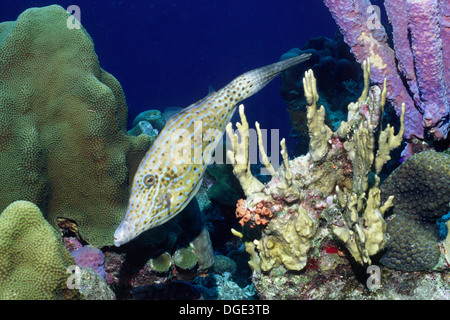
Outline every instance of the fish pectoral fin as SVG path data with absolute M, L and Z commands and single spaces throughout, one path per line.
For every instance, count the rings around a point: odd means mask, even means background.
M 162 193 L 160 200 L 167 208 L 168 212 L 170 212 L 170 205 L 171 201 L 170 199 L 171 195 L 170 192 L 168 192 L 163 194 Z

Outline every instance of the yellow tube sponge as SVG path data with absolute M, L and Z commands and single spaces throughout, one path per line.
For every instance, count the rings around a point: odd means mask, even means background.
M 247 197 L 254 193 L 262 191 L 265 186 L 253 176 L 250 169 L 250 164 L 248 151 L 249 145 L 249 128 L 244 111 L 244 107 L 241 103 L 239 106 L 239 111 L 241 122 L 236 124 L 240 137 L 240 143 L 238 139 L 238 135 L 233 133 L 231 121 L 226 128 L 226 132 L 231 141 L 232 150 L 227 150 L 227 156 L 233 165 L 233 172 L 238 179 L 242 187 L 244 192 Z
M 303 79 L 303 84 L 307 105 L 307 121 L 310 139 L 309 152 L 313 162 L 321 160 L 328 152 L 328 142 L 331 137 L 332 133 L 331 129 L 324 123 L 325 119 L 325 110 L 322 105 L 318 110 L 316 104 L 319 98 L 316 86 L 316 80 L 311 69 L 305 72 L 305 76 Z
M 405 115 L 405 103 L 402 103 L 401 108 L 401 113 L 400 120 L 401 126 L 399 131 L 396 136 L 394 133 L 394 128 L 388 124 L 385 130 L 381 131 L 379 137 L 379 148 L 376 155 L 375 162 L 375 170 L 377 174 L 380 173 L 382 168 L 385 163 L 391 159 L 390 155 L 389 155 L 391 151 L 400 146 L 403 139 L 403 135 L 405 130 L 405 125 L 404 121 Z
M 374 157 L 375 141 L 375 132 L 377 128 L 381 130 L 381 123 L 386 94 L 386 85 L 382 90 L 377 86 L 369 88 L 370 70 L 370 64 L 364 61 L 363 66 L 365 88 L 357 104 L 350 105 L 353 112 L 349 112 L 348 121 L 341 126 L 337 133 L 342 139 L 346 139 L 344 146 L 352 163 L 353 173 L 352 190 L 347 194 L 337 189 L 338 198 L 340 205 L 343 210 L 343 225 L 334 225 L 330 228 L 336 236 L 345 243 L 355 260 L 361 264 L 371 264 L 370 256 L 374 255 L 386 246 L 386 224 L 384 218 L 384 212 L 392 206 L 393 196 L 388 197 L 384 203 L 381 202 L 378 174 L 381 170 L 383 165 L 390 159 L 389 153 L 401 144 L 404 128 L 404 105 L 402 106 L 401 127 L 398 134 L 394 136 L 394 129 L 389 126 L 383 131 L 379 131 L 378 149 Z M 369 190 L 369 175 L 375 166 L 375 183 Z M 355 106 L 360 106 L 357 110 Z
M 303 80 L 308 111 L 308 125 L 310 132 L 310 146 L 308 154 L 289 160 L 284 140 L 280 142 L 284 164 L 275 173 L 273 167 L 268 164 L 267 157 L 263 156 L 263 163 L 274 176 L 266 185 L 257 184 L 258 188 L 251 188 L 254 177 L 250 176 L 248 164 L 243 165 L 235 164 L 235 175 L 246 177 L 240 182 L 247 186 L 245 208 L 238 206 L 240 210 L 253 212 L 258 204 L 262 203 L 272 211 L 273 215 L 267 224 L 252 231 L 244 227 L 242 233 L 234 233 L 242 238 L 251 257 L 250 264 L 255 272 L 272 270 L 279 267 L 285 270 L 301 270 L 311 262 L 311 269 L 320 257 L 320 244 L 334 234 L 336 240 L 340 239 L 346 246 L 354 259 L 362 265 L 371 263 L 371 257 L 386 246 L 386 224 L 384 218 L 385 211 L 392 205 L 393 197 L 389 197 L 382 203 L 380 195 L 378 171 L 389 158 L 389 152 L 401 143 L 404 116 L 401 117 L 402 128 L 396 136 L 390 127 L 378 134 L 386 95 L 386 86 L 382 89 L 378 86 L 370 86 L 370 64 L 364 61 L 363 66 L 365 87 L 358 101 L 350 104 L 347 121 L 342 123 L 337 132 L 333 132 L 324 124 L 325 112 L 324 108 L 317 109 L 316 105 L 318 98 L 315 79 L 312 70 L 307 71 Z M 248 132 L 248 125 L 244 117 L 240 129 Z M 248 152 L 248 140 L 243 139 L 241 149 Z M 379 136 L 379 151 L 375 157 L 377 133 Z M 369 177 L 373 172 L 375 183 L 369 187 Z M 319 224 L 321 219 L 326 221 L 327 225 Z M 247 222 L 253 217 L 249 213 Z M 235 138 L 234 147 L 238 144 Z
M 308 256 L 306 256 L 311 246 L 311 240 L 317 229 L 317 225 L 311 218 L 306 210 L 300 206 L 296 215 L 282 215 L 272 220 L 264 231 L 264 236 L 259 240 L 255 240 L 261 262 L 261 271 L 268 271 L 275 267 L 282 265 L 288 269 L 298 271 L 303 269 L 306 265 Z

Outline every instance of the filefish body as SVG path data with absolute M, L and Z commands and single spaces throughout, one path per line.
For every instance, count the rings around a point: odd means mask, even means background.
M 247 72 L 235 79 L 219 91 L 210 93 L 208 96 L 184 109 L 170 118 L 142 160 L 134 177 L 129 202 L 124 219 L 115 232 L 114 237 L 115 246 L 119 246 L 130 241 L 146 230 L 160 225 L 176 216 L 190 201 L 195 195 L 201 185 L 203 174 L 212 157 L 213 152 L 221 138 L 239 102 L 259 91 L 284 70 L 308 59 L 311 54 L 304 54 Z

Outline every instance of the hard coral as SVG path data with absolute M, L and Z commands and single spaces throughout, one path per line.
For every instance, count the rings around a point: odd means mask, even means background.
M 394 195 L 394 202 L 395 210 L 406 212 L 425 219 L 435 219 L 440 217 L 448 212 L 448 204 L 450 201 L 450 154 L 442 152 L 425 151 L 415 155 L 406 161 L 390 175 L 382 185 L 382 194 L 385 199 L 389 195 Z
M 60 6 L 54 5 L 42 8 L 32 8 L 24 11 L 16 21 L 0 23 L 0 178 L 3 182 L 0 194 L 0 211 L 17 199 L 27 200 L 36 204 L 51 224 L 57 228 L 57 218 L 66 218 L 76 222 L 81 238 L 98 247 L 113 244 L 113 234 L 123 217 L 128 199 L 130 179 L 150 143 L 148 135 L 133 137 L 126 134 L 127 108 L 123 91 L 119 83 L 112 75 L 101 69 L 92 40 L 84 28 L 78 29 L 67 29 L 68 12 Z
M 15 201 L 1 213 L 0 220 L 0 299 L 71 299 L 79 297 L 78 291 L 68 289 L 67 282 L 69 275 L 67 268 L 76 263 L 60 240 L 60 236 L 56 231 L 44 218 L 38 207 L 27 201 Z
M 242 227 L 246 224 L 253 228 L 258 225 L 265 226 L 269 223 L 270 219 L 274 216 L 271 210 L 268 206 L 268 202 L 263 200 L 257 204 L 253 209 L 248 208 L 244 199 L 240 199 L 237 203 L 236 207 L 236 217 L 240 218 L 239 222 Z
M 431 151 L 425 151 L 414 155 L 406 161 L 390 175 L 382 185 L 382 196 L 394 195 L 394 217 L 387 222 L 387 231 L 390 237 L 386 252 L 381 260 L 384 265 L 393 269 L 405 271 L 416 271 L 432 269 L 438 262 L 440 254 L 438 240 L 438 230 L 436 224 L 436 220 L 448 213 L 450 198 L 450 154 Z
M 390 236 L 386 251 L 381 260 L 381 263 L 389 268 L 404 271 L 423 271 L 430 270 L 439 262 L 440 252 L 436 230 L 435 226 L 429 223 L 425 223 L 415 220 L 413 216 L 403 214 L 399 214 L 387 221 L 387 232 Z

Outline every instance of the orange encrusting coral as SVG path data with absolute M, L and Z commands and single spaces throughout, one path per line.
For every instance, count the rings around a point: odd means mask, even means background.
M 248 222 L 249 228 L 253 228 L 257 225 L 262 225 L 264 226 L 268 224 L 270 220 L 273 216 L 272 212 L 267 205 L 268 203 L 264 201 L 259 202 L 254 209 L 248 208 L 244 199 L 240 199 L 237 203 L 236 213 L 236 217 L 240 218 L 239 222 L 242 227 Z

